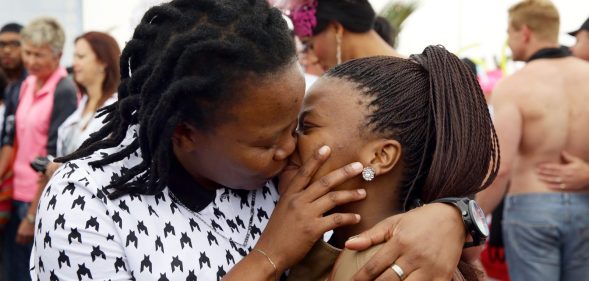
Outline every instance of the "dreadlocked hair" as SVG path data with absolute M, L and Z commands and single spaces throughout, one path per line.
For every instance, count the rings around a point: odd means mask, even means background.
M 413 56 L 409 59 L 390 57 L 375 57 L 353 60 L 335 67 L 327 72 L 325 76 L 343 79 L 355 83 L 359 91 L 371 98 L 368 108 L 371 112 L 367 119 L 367 128 L 385 137 L 398 140 L 401 145 L 401 159 L 404 165 L 404 174 L 400 184 L 400 200 L 404 210 L 417 200 L 427 203 L 439 198 L 448 197 L 463 197 L 475 194 L 490 185 L 496 176 L 499 168 L 499 149 L 497 136 L 481 89 L 474 75 L 461 60 L 440 46 L 427 46 L 422 54 Z M 479 272 L 461 260 L 458 268 L 466 280 L 479 280 Z
M 120 59 L 121 83 L 118 89 L 119 101 L 102 109 L 97 116 L 106 115 L 103 127 L 95 133 L 75 152 L 56 161 L 63 162 L 86 157 L 101 149 L 117 147 L 123 142 L 131 126 L 138 124 L 138 136 L 128 145 L 117 152 L 89 164 L 94 167 L 99 167 L 125 159 L 140 149 L 142 161 L 111 182 L 107 188 L 112 189 L 109 198 L 116 198 L 129 193 L 152 195 L 161 191 L 168 183 L 171 165 L 174 158 L 171 141 L 173 130 L 181 122 L 187 122 L 205 132 L 211 131 L 224 119 L 219 108 L 240 98 L 237 83 L 242 82 L 248 77 L 257 77 L 277 72 L 296 61 L 295 46 L 287 26 L 279 10 L 270 7 L 266 0 L 175 0 L 152 8 L 146 12 L 123 51 Z

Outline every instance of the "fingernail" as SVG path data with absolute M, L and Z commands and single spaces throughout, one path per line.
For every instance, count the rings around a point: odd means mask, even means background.
M 363 195 L 361 196 L 365 196 L 366 194 L 366 190 L 364 189 L 357 189 L 358 194 Z
M 363 169 L 363 165 L 359 162 L 355 162 L 351 164 L 352 169 L 355 171 L 361 171 Z
M 356 220 L 359 221 L 361 220 L 361 216 L 359 214 L 355 214 Z
M 330 150 L 329 146 L 323 145 L 325 146 L 322 146 L 319 150 L 319 154 L 322 155 L 326 155 L 329 151 Z

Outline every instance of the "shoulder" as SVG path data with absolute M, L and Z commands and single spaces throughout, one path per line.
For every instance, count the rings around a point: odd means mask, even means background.
M 70 78 L 66 76 L 61 79 L 56 86 L 55 91 L 55 95 L 56 99 L 59 97 L 65 97 L 63 96 L 71 97 L 71 96 L 75 97 L 77 92 L 77 91 L 76 87 L 74 83 Z

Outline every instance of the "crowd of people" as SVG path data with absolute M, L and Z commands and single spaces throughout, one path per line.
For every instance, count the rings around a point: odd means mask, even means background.
M 548 0 L 524 0 L 509 8 L 508 43 L 514 61 L 527 62 L 523 68 L 501 80 L 486 97 L 474 67 L 434 42 L 419 54 L 407 55 L 395 51 L 391 28 L 384 18 L 379 18 L 367 0 L 291 0 L 273 8 L 266 0 L 174 0 L 149 9 L 122 50 L 108 33 L 90 31 L 70 40 L 57 20 L 43 16 L 24 25 L 9 23 L 0 28 L 0 125 L 0 223 L 2 280 L 488 280 L 582 280 L 589 275 L 589 156 L 587 127 L 589 120 L 589 19 L 571 35 L 577 38 L 571 49 L 559 45 L 560 14 Z M 60 64 L 65 43 L 74 45 L 73 65 L 68 69 Z M 490 243 L 484 244 L 490 234 L 485 213 L 492 214 Z M 313 85 L 304 85 L 307 75 L 316 75 Z M 484 258 L 501 251 L 500 259 Z M 506 262 L 502 274 L 495 266 Z

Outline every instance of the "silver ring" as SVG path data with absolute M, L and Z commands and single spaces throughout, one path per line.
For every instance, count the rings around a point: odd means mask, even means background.
M 400 280 L 404 280 L 405 276 L 405 274 L 402 268 L 395 263 L 394 262 L 391 266 L 391 268 L 396 274 L 400 279 Z

